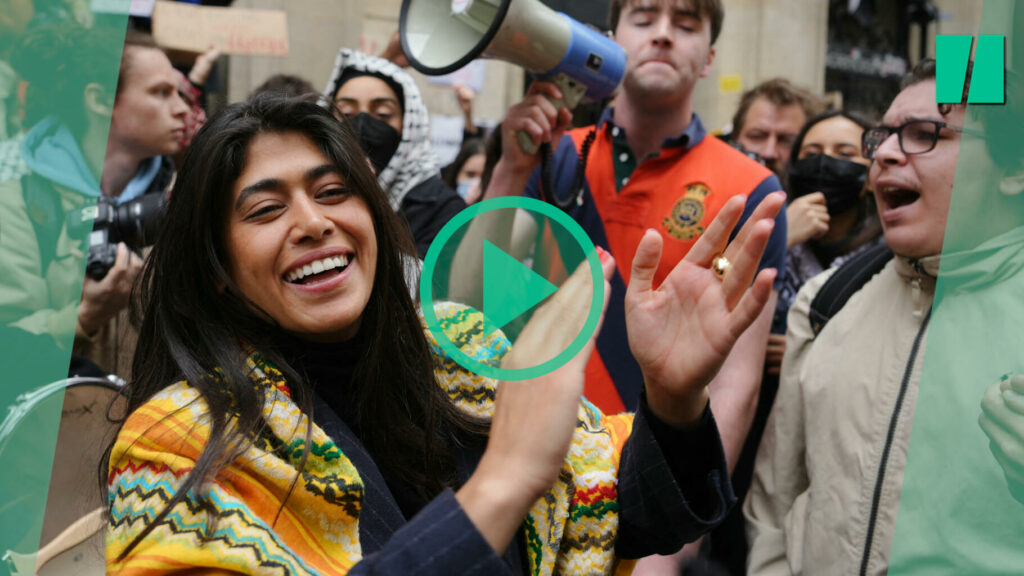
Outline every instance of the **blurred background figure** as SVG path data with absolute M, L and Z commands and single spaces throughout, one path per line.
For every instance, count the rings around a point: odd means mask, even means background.
M 447 167 L 444 172 L 444 182 L 458 193 L 467 204 L 472 204 L 479 200 L 481 193 L 481 178 L 484 171 L 486 160 L 486 147 L 483 139 L 473 138 L 464 141 L 461 149 L 452 164 Z
M 868 160 L 861 154 L 861 136 L 870 125 L 867 121 L 853 114 L 841 111 L 830 111 L 811 119 L 795 139 L 786 174 L 787 188 L 789 193 L 787 242 L 788 246 L 787 274 L 777 305 L 772 334 L 782 336 L 782 350 L 769 350 L 768 365 L 769 373 L 777 374 L 784 348 L 785 318 L 796 294 L 805 282 L 830 267 L 841 265 L 861 250 L 884 242 L 873 195 L 867 186 Z
M 5 249 L 12 257 L 4 260 L 3 291 L 6 296 L 0 304 L 5 320 L 34 335 L 51 334 L 58 346 L 67 346 L 67 331 L 74 333 L 74 354 L 90 359 L 105 372 L 117 373 L 124 328 L 114 319 L 124 308 L 142 260 L 116 239 L 116 205 L 150 194 L 163 195 L 173 178 L 173 162 L 166 156 L 179 150 L 187 108 L 177 93 L 177 77 L 163 53 L 147 37 L 84 29 L 72 21 L 38 28 L 23 39 L 12 60 L 27 83 L 25 122 L 30 128 L 20 149 L 30 174 L 6 184 L 2 196 L 5 214 L 11 221 L 3 226 Z M 112 241 L 80 244 L 96 223 Z M 85 212 L 101 196 L 110 200 L 96 221 Z M 119 75 L 107 69 L 109 55 L 122 55 Z M 83 259 L 92 262 L 94 274 L 82 281 Z M 62 320 L 78 307 L 78 322 Z M 76 74 L 53 74 L 59 70 L 75 70 Z
M 191 109 L 182 99 L 178 89 L 179 77 L 167 57 L 148 34 L 129 30 L 125 37 L 116 95 L 105 94 L 105 113 L 109 116 L 110 128 L 100 185 L 104 195 L 122 203 L 148 193 L 163 193 L 167 191 L 173 178 L 174 166 L 170 157 L 180 151 L 186 132 L 186 121 Z
M 743 151 L 754 154 L 777 175 L 781 175 L 790 154 L 795 138 L 807 119 L 821 112 L 821 103 L 811 93 L 794 85 L 784 78 L 775 78 L 761 83 L 745 93 L 742 97 L 732 123 L 732 139 Z
M 452 87 L 463 116 L 464 123 L 463 138 L 464 143 L 468 140 L 474 138 L 479 139 L 485 137 L 485 129 L 477 123 L 473 113 L 473 106 L 476 94 L 472 88 L 459 84 Z
M 301 97 L 316 97 L 320 94 L 309 81 L 299 76 L 290 74 L 276 74 L 266 79 L 262 84 L 255 88 L 249 96 L 248 100 L 252 100 L 257 95 L 267 92 L 274 92 L 285 96 L 294 98 Z
M 185 130 L 179 143 L 179 151 L 173 155 L 175 166 L 180 166 L 183 160 L 185 152 L 197 132 L 205 123 L 207 118 L 204 95 L 206 82 L 214 65 L 221 56 L 221 52 L 215 47 L 197 57 L 192 68 L 187 75 L 178 71 L 179 82 L 178 87 L 179 95 L 189 108 L 185 121 Z
M 34 7 L 31 0 L 2 0 L 0 4 L 0 142 L 15 137 L 20 133 L 20 104 L 17 97 L 19 78 L 9 62 L 10 55 L 18 38 L 24 31 L 34 13 Z
M 31 0 L 1 0 L 0 5 L 0 182 L 20 177 L 28 172 L 21 154 L 20 146 L 24 135 L 22 128 L 23 105 L 20 99 L 19 88 L 21 80 L 10 62 L 11 55 L 18 41 L 35 14 L 35 8 Z
M 192 109 L 183 101 L 179 92 L 179 76 L 166 56 L 146 33 L 129 30 L 125 38 L 116 95 L 104 94 L 98 101 L 100 111 L 109 115 L 110 128 L 102 164 L 101 191 L 116 207 L 135 200 L 138 210 L 110 211 L 110 222 L 97 218 L 94 228 L 107 226 L 113 239 L 123 236 L 115 252 L 107 248 L 104 260 L 92 271 L 88 265 L 84 283 L 74 353 L 91 361 L 105 372 L 128 378 L 135 337 L 127 313 L 131 289 L 142 263 L 141 248 L 152 242 L 159 216 L 159 210 L 173 182 L 175 171 L 172 156 L 180 152 L 187 132 L 187 122 Z M 104 148 L 86 148 L 86 156 L 93 155 Z
M 1012 444 L 991 443 L 1013 425 L 992 409 L 1012 397 L 998 381 L 1024 369 L 1014 319 L 1020 317 L 1024 261 L 1024 148 L 1020 85 L 1006 73 L 1005 106 L 965 104 L 937 104 L 936 62 L 925 59 L 914 67 L 880 123 L 864 132 L 861 154 L 872 161 L 868 173 L 889 252 L 877 273 L 852 282 L 846 273 L 866 266 L 860 255 L 806 282 L 788 314 L 786 353 L 779 390 L 757 457 L 753 481 L 743 508 L 751 540 L 750 573 L 962 574 L 1014 574 L 1024 562 L 1018 535 L 1024 532 L 1024 514 L 1008 489 L 999 452 Z M 1017 24 L 1024 24 L 1024 15 L 1009 2 L 986 2 L 987 30 L 998 29 L 1015 15 Z M 819 307 L 821 295 L 842 294 L 846 299 Z M 973 95 L 980 65 L 966 76 Z M 985 415 L 997 417 L 979 428 L 979 402 Z

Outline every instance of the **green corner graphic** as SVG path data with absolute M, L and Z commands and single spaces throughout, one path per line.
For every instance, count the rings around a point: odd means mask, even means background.
M 100 500 L 99 461 L 87 463 L 74 493 L 51 484 L 51 479 L 74 468 L 66 459 L 55 462 L 55 454 L 61 454 L 58 440 L 82 286 L 90 229 L 72 230 L 65 226 L 67 210 L 96 204 L 95 197 L 61 187 L 54 202 L 38 200 L 39 196 L 24 193 L 20 176 L 28 171 L 43 179 L 71 171 L 66 155 L 25 154 L 7 159 L 18 165 L 18 172 L 0 183 L 0 254 L 0 358 L 5 370 L 0 393 L 0 530 L 0 556 L 6 569 L 19 573 L 36 573 L 36 553 L 67 526 L 61 523 L 77 510 L 64 504 Z M 103 2 L 76 2 L 79 10 L 56 4 L 52 7 L 36 2 L 34 11 L 6 14 L 24 30 L 2 39 L 12 52 L 2 58 L 19 76 L 0 80 L 16 92 L 20 80 L 27 80 L 23 103 L 8 100 L 9 107 L 0 124 L 16 119 L 20 126 L 5 125 L 7 150 L 35 150 L 59 141 L 62 151 L 76 147 L 85 158 L 96 152 L 102 159 L 108 125 L 90 125 L 90 138 L 86 137 L 81 103 L 86 86 L 115 93 L 130 1 L 110 0 Z M 102 419 L 101 409 L 91 415 Z
M 1019 463 L 1024 445 L 1024 412 L 1013 409 L 1020 394 L 1007 387 L 1012 376 L 1024 373 L 1019 325 L 1024 309 L 1024 209 L 1017 184 L 1022 174 L 1024 106 L 1021 78 L 1024 68 L 1024 3 L 1007 0 L 984 0 L 968 103 L 955 117 L 967 129 L 959 138 L 955 173 L 938 275 L 919 375 L 906 396 L 913 403 L 898 423 L 900 436 L 909 436 L 909 443 L 894 450 L 889 472 L 903 478 L 899 490 L 885 496 L 880 512 L 894 527 L 877 533 L 873 559 L 882 556 L 876 550 L 888 551 L 888 565 L 872 564 L 868 572 L 886 571 L 891 575 L 976 574 L 1019 574 L 1024 566 L 1024 496 L 1020 491 L 1024 481 Z M 947 67 L 954 82 L 952 101 L 960 103 L 970 41 L 968 35 L 951 63 L 942 61 L 950 53 L 938 52 L 939 74 Z M 974 104 L 996 100 L 1004 104 Z M 1004 74 L 1006 99 L 1002 99 Z M 878 409 L 890 411 L 890 403 Z
M 597 328 L 604 300 L 605 282 L 597 252 L 586 233 L 573 219 L 556 207 L 535 199 L 520 197 L 507 197 L 487 200 L 466 208 L 441 229 L 426 256 L 420 280 L 420 302 L 427 326 L 443 351 L 464 368 L 483 376 L 506 381 L 515 381 L 536 378 L 559 368 L 581 351 Z M 551 358 L 529 367 L 512 369 L 493 366 L 468 355 L 446 333 L 434 309 L 435 303 L 448 301 L 460 303 L 484 313 L 487 334 L 500 329 L 512 342 L 535 308 L 558 290 L 561 281 L 580 265 L 588 266 L 593 289 L 588 313 L 578 334 L 564 350 L 552 351 Z M 514 218 L 517 212 L 528 213 L 538 225 L 538 241 L 530 255 L 521 260 L 511 255 L 509 250 L 484 238 L 470 240 L 469 229 L 475 218 L 493 212 L 501 212 L 500 217 Z M 463 286 L 452 286 L 450 278 L 452 269 L 467 265 L 463 249 L 468 245 L 480 261 L 479 273 L 472 281 L 479 285 L 480 298 L 459 295 Z

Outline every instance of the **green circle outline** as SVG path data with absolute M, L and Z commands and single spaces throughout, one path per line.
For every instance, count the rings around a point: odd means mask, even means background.
M 597 328 L 603 307 L 605 284 L 601 264 L 595 248 L 584 229 L 562 210 L 543 201 L 526 197 L 500 197 L 486 200 L 466 208 L 450 220 L 439 232 L 428 250 L 420 277 L 420 304 L 427 326 L 443 350 L 462 367 L 477 374 L 498 380 L 511 381 L 527 380 L 545 375 L 561 367 L 581 351 Z M 443 248 L 456 232 L 473 218 L 483 213 L 507 208 L 517 208 L 539 213 L 553 220 L 566 229 L 581 248 L 589 264 L 594 291 L 589 313 L 580 332 L 567 348 L 551 359 L 538 365 L 526 368 L 508 369 L 487 365 L 467 355 L 452 342 L 441 326 L 433 306 L 432 281 L 436 265 Z

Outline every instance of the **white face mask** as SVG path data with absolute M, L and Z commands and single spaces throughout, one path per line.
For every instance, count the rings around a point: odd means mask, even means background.
M 465 179 L 457 182 L 456 192 L 465 200 L 470 192 L 472 191 L 473 187 L 479 185 L 481 179 L 477 178 L 473 178 L 471 179 Z

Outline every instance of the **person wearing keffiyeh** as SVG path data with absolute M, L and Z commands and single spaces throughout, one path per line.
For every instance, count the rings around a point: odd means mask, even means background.
M 428 113 L 415 82 L 405 71 L 389 61 L 342 47 L 337 57 L 331 77 L 322 95 L 322 105 L 332 107 L 336 117 L 350 121 L 360 136 L 360 144 L 371 160 L 377 173 L 378 182 L 387 195 L 391 205 L 405 220 L 414 239 L 418 255 L 423 259 L 431 242 L 445 223 L 467 205 L 441 178 L 438 159 L 430 144 L 429 135 L 430 123 Z

